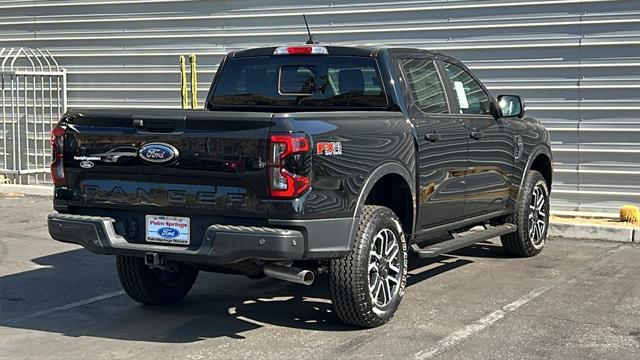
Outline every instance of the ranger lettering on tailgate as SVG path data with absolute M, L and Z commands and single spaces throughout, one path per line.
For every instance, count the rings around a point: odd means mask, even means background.
M 210 186 L 211 191 L 192 191 L 181 186 L 175 185 L 181 189 L 168 189 L 164 187 L 153 187 L 153 185 L 144 185 L 137 183 L 132 183 L 124 184 L 120 181 L 118 186 L 101 188 L 98 184 L 92 184 L 88 181 L 80 187 L 82 198 L 88 201 L 96 201 L 132 204 L 154 204 L 158 205 L 177 204 L 181 204 L 193 207 L 203 207 L 207 208 L 214 207 L 231 207 L 235 209 L 247 207 L 247 201 L 246 190 L 242 191 L 237 187 Z

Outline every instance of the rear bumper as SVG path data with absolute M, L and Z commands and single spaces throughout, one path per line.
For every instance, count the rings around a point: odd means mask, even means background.
M 144 244 L 128 242 L 125 238 L 115 233 L 113 224 L 115 220 L 109 217 L 74 215 L 53 213 L 48 216 L 48 229 L 52 238 L 59 241 L 78 244 L 97 254 L 119 255 L 143 257 L 147 253 L 157 253 L 166 260 L 215 265 L 234 263 L 249 259 L 274 260 L 323 259 L 344 257 L 351 249 L 351 236 L 357 222 L 353 218 L 302 221 L 282 220 L 270 221 L 275 227 L 234 226 L 230 225 L 212 225 L 207 228 L 198 248 L 188 248 L 155 244 Z

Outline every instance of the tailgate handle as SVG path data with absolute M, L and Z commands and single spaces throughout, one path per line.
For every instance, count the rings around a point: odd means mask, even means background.
M 139 131 L 145 130 L 149 132 L 154 132 L 171 133 L 178 129 L 184 128 L 185 124 L 186 115 L 181 116 L 171 115 L 158 115 L 134 114 L 132 117 L 132 123 L 133 127 L 139 129 Z
M 141 128 L 145 129 L 150 132 L 173 132 L 176 127 L 175 121 L 167 121 L 147 119 L 146 120 L 140 119 L 133 119 L 133 126 L 137 128 Z

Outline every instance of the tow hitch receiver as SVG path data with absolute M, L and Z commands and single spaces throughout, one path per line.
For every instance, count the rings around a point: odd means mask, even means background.
M 155 267 L 161 267 L 163 263 L 163 261 L 160 255 L 160 254 L 153 252 L 146 252 L 144 256 L 144 264 L 152 268 Z

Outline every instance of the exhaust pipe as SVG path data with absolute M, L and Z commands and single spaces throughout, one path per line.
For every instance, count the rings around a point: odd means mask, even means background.
M 272 278 L 291 282 L 305 285 L 309 285 L 313 284 L 315 277 L 314 272 L 297 268 L 271 264 L 265 264 L 263 268 L 264 274 Z

